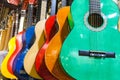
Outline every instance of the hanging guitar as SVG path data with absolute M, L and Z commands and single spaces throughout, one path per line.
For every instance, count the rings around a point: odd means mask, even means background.
M 31 77 L 25 72 L 23 64 L 23 61 L 26 54 L 32 45 L 34 41 L 35 36 L 34 32 L 34 28 L 36 27 L 32 26 L 33 18 L 32 19 L 33 15 L 33 5 L 35 1 L 36 0 L 29 0 L 28 15 L 27 25 L 27 29 L 26 29 L 24 38 L 22 39 L 25 39 L 21 41 L 25 41 L 22 43 L 24 44 L 22 48 L 18 54 L 17 55 L 15 59 L 14 58 L 13 67 L 13 72 L 19 79 L 26 80 L 30 79 Z
M 5 42 L 7 37 L 6 37 L 8 30 L 7 28 L 9 24 L 6 22 L 8 22 L 8 19 L 12 24 L 13 21 L 11 17 L 11 21 L 9 17 L 9 20 L 8 18 L 9 13 L 8 15 L 9 9 L 8 8 L 4 8 L 4 6 L 0 7 L 2 8 L 1 11 L 3 11 L 4 15 L 1 16 L 4 18 L 0 23 L 1 30 L 0 31 L 0 37 L 1 35 L 0 40 L 0 49 L 1 51 L 4 50 Z M 4 5 L 4 4 L 3 3 L 3 5 Z M 4 9 L 6 10 L 3 10 Z M 10 23 L 10 25 L 11 25 L 11 24 Z
M 73 26 L 73 22 L 72 17 L 69 10 L 70 7 L 63 7 L 67 5 L 66 3 L 68 2 L 66 0 L 62 0 L 62 6 L 63 8 L 58 11 L 57 16 L 57 21 L 59 25 L 59 29 L 57 33 L 55 35 L 51 40 L 49 44 L 47 50 L 46 48 L 45 57 L 45 62 L 47 67 L 51 73 L 55 75 L 58 79 L 65 80 L 63 79 L 72 80 L 72 78 L 66 74 L 64 72 L 62 68 L 60 66 L 62 65 L 59 65 L 59 61 L 57 60 L 58 58 L 59 53 L 62 43 L 62 42 L 69 32 L 69 29 L 68 31 L 69 27 L 71 30 Z M 68 21 L 70 25 L 68 28 L 68 26 Z M 68 20 L 67 18 L 68 16 Z M 54 55 L 53 53 L 54 51 Z M 57 47 L 54 47 L 55 46 Z
M 33 77 L 37 79 L 40 79 L 40 77 L 36 71 L 34 63 L 35 63 L 35 59 L 38 52 L 41 47 L 45 41 L 44 35 L 45 37 L 44 30 L 46 19 L 46 11 L 47 7 L 46 9 L 47 4 L 47 0 L 38 0 L 38 6 L 37 13 L 36 18 L 37 16 L 37 21 L 39 21 L 35 26 L 35 38 L 36 38 L 34 43 L 29 50 L 25 56 L 24 61 L 24 68 L 27 73 L 28 74 Z
M 120 69 L 117 67 L 120 66 L 120 59 L 119 61 L 120 55 L 120 46 L 119 48 L 120 42 L 120 33 L 118 30 L 117 26 L 119 17 L 120 17 L 120 12 L 118 6 L 111 0 L 74 0 L 71 6 L 71 12 L 73 19 L 74 23 L 74 27 L 73 29 L 65 40 L 61 49 L 60 57 L 60 61 L 63 68 L 68 74 L 77 80 L 117 80 L 119 79 Z
M 16 25 L 16 29 L 15 32 L 16 34 L 18 30 L 22 32 L 18 32 L 18 34 L 16 36 L 16 49 L 15 50 L 10 57 L 8 61 L 8 62 L 7 66 L 10 73 L 13 74 L 13 69 L 12 71 L 13 65 L 13 63 L 15 58 L 22 48 L 23 46 L 23 42 L 25 41 L 22 41 L 22 36 L 24 36 L 25 32 L 24 30 L 23 32 L 23 27 L 21 26 L 19 26 L 19 29 L 17 29 L 18 25 Z M 25 15 L 27 15 L 23 13 L 27 8 L 28 0 L 24 0 L 23 4 L 22 2 L 21 16 L 22 18 L 24 14 Z M 18 17 L 16 13 L 16 22 L 18 22 L 18 19 L 19 15 Z M 20 25 L 23 24 L 23 21 L 20 21 Z M 22 28 L 21 29 L 21 27 L 22 27 Z M 23 40 L 24 40 L 24 39 L 23 38 Z
M 36 58 L 35 62 L 36 70 L 41 77 L 45 80 L 51 79 L 52 80 L 58 80 L 50 73 L 45 64 L 44 57 L 46 49 L 49 43 L 49 42 L 55 34 L 57 31 L 57 26 L 55 22 L 56 20 L 56 16 L 50 16 L 47 20 L 45 26 L 46 37 L 46 41 L 45 42 L 39 50 L 37 55 Z
M 56 78 L 57 76 L 57 78 L 62 80 L 66 79 L 68 80 L 72 80 L 72 78 L 65 73 L 64 72 L 59 63 L 58 57 L 59 55 L 62 44 L 66 36 L 67 36 L 69 32 L 68 28 L 69 30 L 68 21 L 67 23 L 68 18 L 67 20 L 68 15 L 70 12 L 70 7 L 64 7 L 60 9 L 59 9 L 57 13 L 57 14 L 56 18 L 57 16 L 57 21 L 59 26 L 59 30 L 58 31 L 55 35 L 51 40 L 49 43 L 47 50 L 46 48 L 45 57 L 45 62 L 47 67 L 51 73 L 55 75 Z
M 9 40 L 8 47 L 9 51 L 7 55 L 5 57 L 1 65 L 1 72 L 4 77 L 11 79 L 17 79 L 17 77 L 9 72 L 7 66 L 8 61 L 11 55 L 14 51 L 16 47 L 15 43 L 16 39 L 17 38 L 13 37 Z M 12 17 L 11 15 L 10 18 Z M 10 34 L 10 33 L 9 32 L 9 34 Z
M 7 63 L 10 56 L 14 51 L 16 46 L 15 47 L 15 42 L 16 38 L 14 37 L 12 38 L 11 38 L 8 44 L 9 48 L 8 46 L 9 50 L 8 54 L 5 56 L 5 57 L 1 65 L 1 72 L 4 77 L 11 79 L 17 79 L 17 77 L 10 73 L 7 68 Z
M 45 26 L 45 30 L 46 38 L 45 42 L 39 50 L 36 57 L 35 64 L 36 70 L 41 77 L 45 80 L 51 79 L 52 80 L 57 80 L 57 78 L 56 78 L 50 73 L 45 64 L 45 62 L 44 58 L 45 52 L 49 43 L 49 42 L 56 33 L 58 30 L 58 26 L 56 21 L 56 17 L 55 14 L 57 10 L 56 11 L 57 7 L 56 9 L 57 1 L 55 0 L 50 1 L 52 2 L 51 5 L 51 10 L 50 15 L 51 15 L 47 20 Z

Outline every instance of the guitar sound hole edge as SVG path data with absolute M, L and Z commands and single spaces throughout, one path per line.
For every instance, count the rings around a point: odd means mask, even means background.
M 95 32 L 101 31 L 105 28 L 107 24 L 107 20 L 105 15 L 102 13 L 101 14 L 93 13 L 92 14 L 92 15 L 96 15 L 97 14 L 97 17 L 98 15 L 101 19 L 102 17 L 102 22 L 100 23 L 98 24 L 100 25 L 96 24 L 89 24 L 89 21 L 91 20 L 87 19 L 91 17 L 88 17 L 91 15 L 89 14 L 91 13 L 87 12 L 84 17 L 84 23 L 88 29 L 92 30 L 93 31 L 97 31 Z M 97 26 L 92 26 L 92 25 L 96 25 Z M 100 17 L 100 15 L 101 15 L 101 16 Z

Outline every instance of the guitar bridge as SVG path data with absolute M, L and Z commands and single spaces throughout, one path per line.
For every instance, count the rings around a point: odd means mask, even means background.
M 101 52 L 93 51 L 89 51 L 79 50 L 79 56 L 87 56 L 91 57 L 104 58 L 115 58 L 115 53 L 113 52 Z

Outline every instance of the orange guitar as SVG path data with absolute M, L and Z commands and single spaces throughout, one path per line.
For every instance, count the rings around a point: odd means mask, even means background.
M 61 67 L 61 65 L 59 63 L 59 59 L 58 59 L 61 47 L 64 40 L 68 34 L 69 32 L 69 26 L 67 21 L 68 21 L 67 17 L 68 17 L 69 12 L 70 14 L 70 7 L 64 7 L 60 9 L 59 10 L 57 14 L 57 21 L 59 26 L 59 30 L 58 31 L 55 35 L 51 40 L 52 41 L 50 41 L 45 53 L 45 62 L 47 67 L 52 74 L 60 80 L 74 80 L 69 76 L 67 75 Z

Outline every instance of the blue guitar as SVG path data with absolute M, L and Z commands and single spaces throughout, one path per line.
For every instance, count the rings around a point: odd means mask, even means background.
M 23 43 L 23 46 L 20 52 L 19 52 L 14 60 L 13 67 L 13 73 L 16 74 L 14 75 L 18 77 L 18 79 L 23 80 L 28 80 L 32 78 L 25 72 L 23 64 L 24 58 L 26 54 L 34 42 L 35 36 L 35 31 L 34 33 L 35 26 L 31 26 L 32 24 L 32 22 L 33 18 L 32 20 L 33 14 L 33 4 L 35 0 L 29 0 L 28 14 L 27 18 L 28 17 L 27 23 L 27 27 L 28 27 L 25 32 L 25 33 L 22 38 L 23 40 L 22 39 Z
M 22 38 L 23 44 L 22 50 L 20 51 L 14 60 L 13 66 L 13 70 L 14 74 L 18 77 L 18 79 L 24 80 L 28 80 L 30 78 L 28 74 L 27 76 L 27 74 L 24 70 L 23 61 L 26 54 L 28 50 L 29 50 L 33 43 L 35 38 L 34 29 L 35 27 L 34 26 L 30 26 L 26 31 Z

